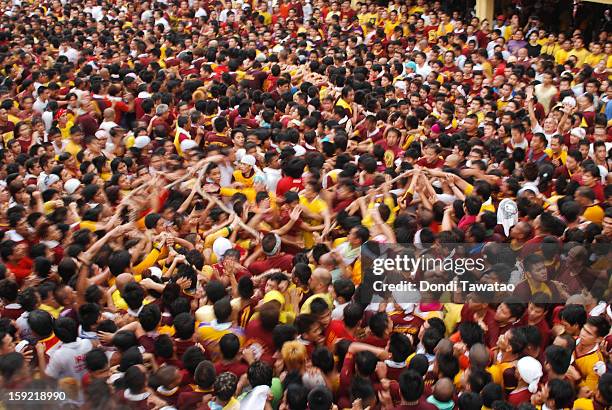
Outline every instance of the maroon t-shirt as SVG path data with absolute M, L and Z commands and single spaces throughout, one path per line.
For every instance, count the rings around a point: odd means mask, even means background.
M 250 272 L 254 275 L 258 275 L 263 273 L 270 269 L 276 268 L 281 270 L 285 272 L 291 272 L 293 268 L 293 256 L 285 253 L 280 253 L 280 254 L 272 256 L 260 261 L 256 261 L 251 264 L 248 268 Z
M 272 357 L 275 351 L 274 348 L 274 343 L 271 331 L 264 329 L 260 319 L 256 319 L 250 321 L 245 330 L 245 339 L 246 341 L 244 347 L 252 345 L 258 345 L 262 348 L 263 352 L 260 360 L 272 365 L 274 361 Z
M 245 363 L 241 361 L 236 360 L 231 362 L 221 361 L 217 362 L 215 365 L 216 374 L 219 375 L 222 373 L 227 372 L 233 373 L 235 375 L 239 378 L 247 372 L 249 366 Z

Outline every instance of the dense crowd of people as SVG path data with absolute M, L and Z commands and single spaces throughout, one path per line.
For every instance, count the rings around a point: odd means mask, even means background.
M 2 1 L 0 19 L 0 389 L 2 408 L 279 410 L 481 410 L 602 410 L 612 408 L 612 286 L 610 261 L 612 237 L 612 39 L 607 32 L 559 32 L 532 15 L 506 13 L 489 22 L 454 10 L 444 1 L 407 0 L 143 1 L 105 0 L 29 2 Z M 374 254 L 384 245 L 417 258 L 430 251 L 440 256 L 483 258 L 485 270 L 392 272 L 406 280 L 454 281 L 515 284 L 514 292 L 423 292 L 407 304 L 398 292 L 376 292 L 362 249 Z

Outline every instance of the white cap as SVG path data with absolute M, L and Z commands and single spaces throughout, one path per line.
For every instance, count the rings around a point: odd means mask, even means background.
M 81 184 L 79 180 L 74 178 L 71 178 L 64 183 L 64 189 L 68 194 L 72 194 L 79 188 Z
M 586 136 L 586 130 L 580 127 L 576 127 L 571 129 L 570 134 L 580 139 L 584 139 Z
M 220 260 L 222 258 L 226 251 L 232 248 L 232 244 L 230 240 L 224 237 L 218 237 L 214 242 L 212 247 L 213 251 L 217 256 Z
M 96 131 L 95 136 L 98 139 L 106 139 L 110 137 L 110 134 L 106 131 L 102 129 L 98 129 L 100 130 Z
M 238 161 L 242 161 L 241 160 L 244 156 L 246 154 L 246 150 L 243 148 L 239 148 L 241 149 L 236 150 L 235 156 Z
M 44 181 L 44 190 L 49 189 L 51 185 L 60 180 L 60 178 L 58 175 L 54 174 L 51 174 L 47 176 Z
M 134 143 L 134 147 L 137 148 L 141 149 L 148 145 L 151 141 L 151 139 L 147 136 L 139 136 L 135 138 Z
M 151 275 L 152 276 L 160 278 L 162 277 L 162 271 L 159 267 L 153 266 L 149 268 Z
M 255 166 L 256 164 L 256 160 L 254 156 L 249 154 L 247 154 L 242 157 L 240 161 L 243 165 L 244 164 L 251 166 Z
M 518 190 L 517 195 L 519 195 L 519 196 L 526 191 L 532 191 L 535 195 L 539 195 L 541 193 L 540 192 L 536 185 L 530 184 L 528 184 Z
M 187 140 L 183 140 L 180 144 L 180 148 L 182 152 L 187 151 L 194 148 L 198 147 L 198 144 L 194 141 L 190 139 L 185 139 Z
M 575 108 L 577 103 L 575 98 L 570 96 L 566 96 L 562 101 L 563 104 L 566 104 L 571 106 L 573 108 L 574 106 Z

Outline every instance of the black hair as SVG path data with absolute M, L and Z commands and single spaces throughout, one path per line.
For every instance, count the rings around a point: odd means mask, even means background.
M 92 372 L 102 370 L 107 367 L 109 362 L 107 357 L 104 351 L 100 348 L 96 348 L 86 353 L 85 358 L 85 364 L 88 371 Z
M 222 356 L 225 360 L 231 360 L 235 358 L 238 353 L 240 349 L 240 342 L 238 338 L 235 334 L 228 333 L 221 338 L 219 342 L 219 348 L 221 352 Z
M 553 371 L 557 374 L 564 375 L 567 371 L 571 363 L 571 351 L 560 346 L 555 345 L 551 345 L 546 348 L 545 353 L 546 362 L 550 365 Z
M 377 356 L 373 353 L 369 351 L 361 351 L 354 355 L 355 365 L 358 372 L 362 375 L 367 377 L 373 374 L 375 370 L 378 360 Z
M 571 325 L 577 325 L 581 328 L 587 321 L 587 313 L 584 306 L 575 304 L 569 304 L 562 309 L 559 314 L 560 319 L 564 320 Z
M 389 344 L 389 351 L 392 356 L 392 360 L 396 362 L 401 363 L 405 362 L 407 359 L 414 351 L 411 340 L 407 335 L 402 333 L 395 332 L 390 335 Z
M 53 331 L 53 319 L 51 315 L 46 311 L 38 309 L 32 311 L 29 315 L 27 321 L 30 328 L 35 334 L 41 338 L 45 338 L 51 335 Z
M 262 385 L 271 386 L 272 382 L 273 374 L 273 370 L 270 365 L 264 362 L 260 361 L 256 361 L 250 365 L 247 371 L 247 377 L 250 384 L 252 388 Z
M 325 386 L 317 386 L 311 390 L 307 397 L 308 408 L 311 410 L 330 410 L 333 405 L 333 395 L 331 391 Z
M 183 312 L 175 316 L 173 320 L 173 325 L 175 329 L 175 337 L 183 340 L 187 340 L 191 338 L 195 332 L 195 320 L 193 316 L 188 312 Z
M 385 312 L 378 312 L 370 318 L 368 322 L 368 326 L 371 332 L 376 336 L 380 338 L 384 337 L 384 335 L 388 327 L 389 319 Z
M 413 370 L 409 369 L 401 373 L 398 381 L 401 395 L 404 400 L 409 402 L 418 400 L 422 396 L 424 389 L 424 384 L 422 375 Z
M 143 306 L 138 316 L 138 319 L 144 331 L 147 332 L 152 331 L 156 329 L 161 320 L 161 312 L 157 304 L 148 304 Z

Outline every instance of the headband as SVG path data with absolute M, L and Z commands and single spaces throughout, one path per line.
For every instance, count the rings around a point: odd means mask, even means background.
M 272 256 L 276 254 L 280 250 L 281 244 L 281 239 L 279 235 L 274 233 L 276 241 L 275 245 L 271 251 L 267 252 L 264 249 L 264 253 L 268 256 Z

